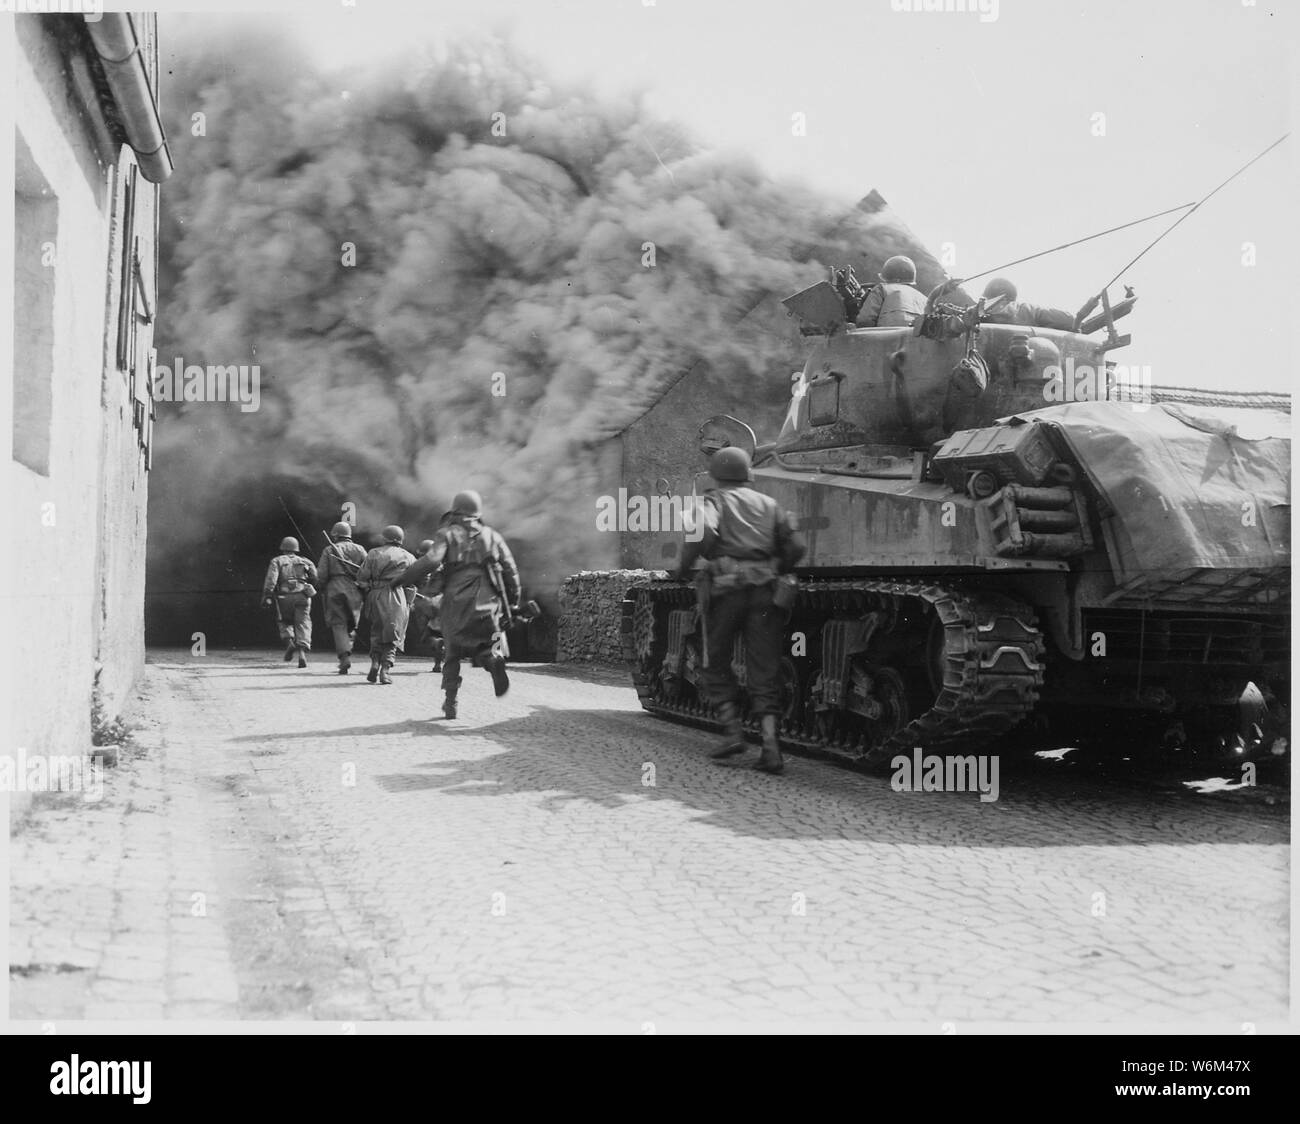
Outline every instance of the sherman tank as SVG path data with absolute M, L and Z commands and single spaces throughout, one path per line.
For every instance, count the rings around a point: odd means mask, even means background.
M 941 752 L 1014 744 L 1013 732 L 1051 732 L 1058 744 L 1100 717 L 1112 733 L 1142 729 L 1154 745 L 1200 747 L 1244 756 L 1283 751 L 1289 677 L 1289 416 L 1276 410 L 1173 401 L 1110 357 L 1127 342 L 1114 323 L 1133 307 L 1133 296 L 1067 328 L 1000 322 L 996 308 L 940 288 L 911 327 L 856 328 L 837 286 L 824 281 L 785 300 L 812 346 L 775 440 L 760 443 L 745 421 L 718 415 L 700 427 L 701 456 L 727 445 L 744 446 L 754 457 L 754 484 L 792 512 L 809 549 L 800 566 L 783 667 L 782 744 L 879 768 L 918 747 Z M 683 581 L 646 580 L 630 587 L 623 602 L 622 641 L 642 707 L 659 716 L 708 725 L 713 717 L 697 686 L 703 646 L 693 586 Z M 738 640 L 732 664 L 744 683 L 743 640 Z

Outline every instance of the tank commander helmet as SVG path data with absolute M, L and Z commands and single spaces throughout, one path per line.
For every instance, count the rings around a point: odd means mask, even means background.
M 709 462 L 709 473 L 718 482 L 747 482 L 752 480 L 751 458 L 743 449 L 729 446 L 716 450 L 711 456 Z
M 984 299 L 991 300 L 999 296 L 1006 296 L 1008 304 L 1017 300 L 1017 288 L 1011 281 L 1005 278 L 997 277 L 988 282 L 982 294 Z
M 383 529 L 382 534 L 385 543 L 403 544 L 404 539 L 404 529 L 397 525 L 388 525 Z
M 467 516 L 481 516 L 482 510 L 482 503 L 481 496 L 475 491 L 467 490 L 455 494 L 451 510 L 456 514 Z
M 352 531 L 350 525 L 346 522 L 340 521 L 331 528 L 331 537 L 335 540 L 345 539 L 350 540 L 352 536 Z
M 902 255 L 896 255 L 889 258 L 884 264 L 878 276 L 881 281 L 891 283 L 898 283 L 915 284 L 917 277 L 915 264 L 909 257 Z
M 296 553 L 299 548 L 299 544 L 296 538 L 287 536 L 280 541 L 279 548 L 282 552 L 289 553 Z

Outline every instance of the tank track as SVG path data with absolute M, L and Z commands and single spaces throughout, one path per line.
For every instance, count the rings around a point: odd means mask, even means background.
M 1029 605 L 1004 595 L 964 589 L 950 584 L 865 579 L 801 579 L 789 630 L 798 630 L 800 619 L 821 611 L 832 615 L 852 603 L 854 593 L 888 597 L 895 608 L 910 600 L 912 609 L 932 614 L 942 629 L 942 684 L 929 707 L 873 746 L 865 735 L 828 739 L 821 734 L 814 719 L 807 714 L 781 724 L 781 744 L 816 756 L 831 757 L 872 770 L 884 769 L 896 754 L 910 754 L 917 745 L 929 751 L 970 751 L 1011 730 L 1034 709 L 1043 680 L 1044 642 Z M 701 702 L 669 700 L 651 668 L 643 667 L 644 653 L 652 647 L 656 602 L 678 610 L 695 605 L 694 587 L 671 581 L 650 581 L 631 588 L 623 603 L 622 646 L 644 709 L 659 716 L 717 729 L 711 706 Z

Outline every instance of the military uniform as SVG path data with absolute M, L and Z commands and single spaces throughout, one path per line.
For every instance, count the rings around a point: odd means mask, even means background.
M 987 284 L 983 293 L 984 299 L 991 301 L 1000 296 L 1006 298 L 1003 302 L 985 313 L 984 319 L 993 323 L 1020 325 L 1065 330 L 1074 330 L 1075 317 L 1067 311 L 1039 306 L 1018 299 L 1018 292 L 1015 284 L 1005 278 L 998 277 L 993 279 Z
M 860 327 L 910 327 L 925 310 L 927 298 L 914 287 L 917 277 L 915 264 L 908 256 L 894 255 L 885 262 L 878 276 L 880 283 L 870 289 L 856 315 L 855 324 Z
M 751 710 L 762 717 L 763 750 L 756 767 L 776 774 L 784 769 L 775 727 L 781 708 L 780 664 L 782 640 L 790 611 L 773 604 L 778 575 L 788 574 L 806 551 L 789 518 L 774 499 L 750 487 L 750 458 L 740 449 L 725 448 L 713 454 L 709 469 L 719 487 L 706 493 L 702 509 L 703 533 L 698 543 L 688 543 L 682 557 L 683 573 L 701 558 L 705 560 L 707 658 L 702 680 L 706 695 L 717 708 L 725 729 L 724 741 L 712 756 L 725 757 L 745 750 L 739 710 L 741 691 L 731 668 L 734 640 L 738 634 L 744 637 L 747 686 Z
M 409 585 L 442 568 L 441 626 L 445 647 L 441 686 L 445 692 L 444 715 L 455 718 L 462 658 L 490 671 L 498 697 L 510 687 L 505 667 L 508 649 L 502 625 L 505 608 L 518 603 L 520 589 L 516 565 L 503 536 L 481 522 L 481 500 L 475 492 L 458 493 L 450 516 L 439 529 L 428 552 L 400 579 Z
M 1067 311 L 1039 306 L 1026 302 L 1016 300 L 1002 305 L 984 316 L 987 321 L 994 323 L 1042 327 L 1070 331 L 1074 329 L 1075 316 Z
M 855 322 L 858 327 L 910 327 L 926 308 L 926 297 L 910 284 L 881 282 L 871 288 L 858 313 Z
M 392 579 L 399 578 L 414 561 L 414 556 L 400 545 L 404 537 L 401 527 L 391 526 L 384 530 L 385 543 L 367 554 L 357 575 L 358 586 L 365 591 L 365 611 L 369 622 L 371 667 L 366 679 L 371 683 L 391 684 L 389 673 L 393 665 L 396 651 L 404 650 L 409 613 L 409 598 L 404 583 L 393 584 Z
M 427 645 L 434 655 L 433 671 L 437 673 L 441 670 L 445 647 L 441 629 L 440 614 L 442 599 L 443 576 L 440 569 L 423 577 L 415 588 L 414 599 L 411 606 L 409 630 L 416 638 L 417 650 L 420 643 Z M 416 557 L 423 557 L 434 544 L 434 540 L 426 539 L 420 543 Z
M 286 537 L 281 544 L 282 553 L 270 561 L 263 586 L 263 605 L 274 605 L 280 640 L 287 644 L 284 659 L 288 663 L 297 652 L 299 667 L 306 667 L 306 652 L 310 649 L 312 628 L 310 613 L 311 598 L 316 591 L 317 572 L 313 562 L 296 554 L 298 547 L 296 539 Z
M 322 554 L 317 569 L 320 590 L 322 594 L 325 622 L 332 632 L 335 651 L 339 661 L 339 673 L 344 674 L 350 669 L 350 657 L 364 596 L 357 586 L 357 576 L 367 554 L 364 548 L 351 541 L 351 528 L 345 523 L 339 523 L 331 530 L 333 541 Z

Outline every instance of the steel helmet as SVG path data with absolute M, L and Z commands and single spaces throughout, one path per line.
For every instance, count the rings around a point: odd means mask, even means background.
M 279 549 L 285 552 L 297 552 L 299 548 L 299 544 L 296 538 L 290 537 L 286 537 L 282 539 Z
M 331 537 L 335 539 L 351 539 L 352 533 L 350 525 L 346 522 L 341 521 L 335 524 L 331 530 Z
M 390 543 L 401 544 L 404 540 L 404 531 L 399 525 L 387 525 L 382 532 L 382 537 L 386 543 Z
M 917 275 L 915 264 L 909 257 L 901 255 L 891 256 L 885 263 L 879 275 L 880 280 L 893 283 L 902 283 L 915 284 Z
M 1005 278 L 997 277 L 988 282 L 983 292 L 983 298 L 990 299 L 1000 296 L 1005 296 L 1011 301 L 1015 301 L 1017 297 L 1017 288 L 1011 281 Z
M 434 544 L 434 539 L 425 539 L 419 544 L 418 553 L 422 555 L 427 553 L 431 549 Z
M 744 482 L 752 480 L 751 463 L 750 456 L 741 448 L 728 446 L 717 450 L 711 456 L 709 462 L 709 472 L 714 479 L 720 481 Z
M 453 500 L 452 511 L 458 514 L 470 516 L 480 516 L 482 508 L 481 496 L 476 491 L 468 490 L 457 493 Z

